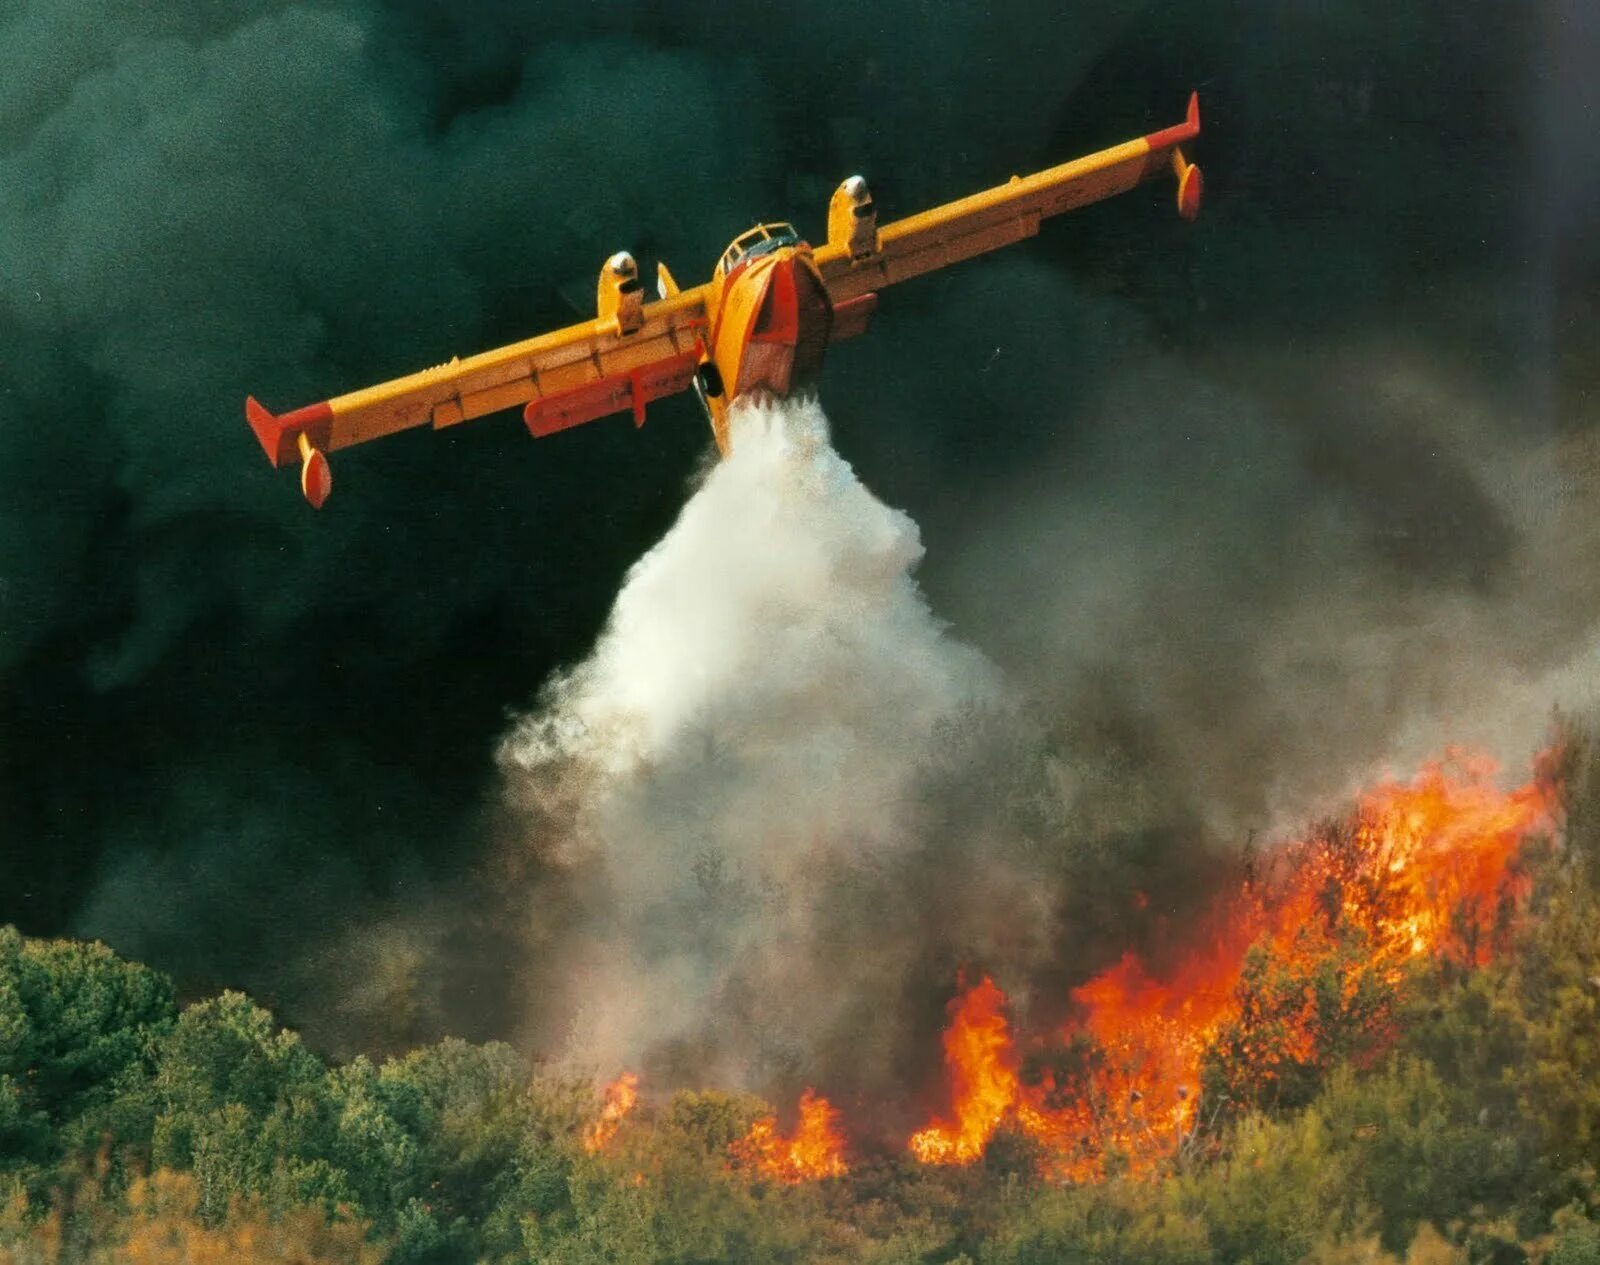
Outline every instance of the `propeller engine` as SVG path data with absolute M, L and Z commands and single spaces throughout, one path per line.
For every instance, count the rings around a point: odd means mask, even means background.
M 643 287 L 639 277 L 637 264 L 630 252 L 622 251 L 610 257 L 600 270 L 597 297 L 598 316 L 600 320 L 614 322 L 618 335 L 633 334 L 643 323 Z
M 859 259 L 878 251 L 878 241 L 876 212 L 870 191 L 863 177 L 855 175 L 842 182 L 830 199 L 828 218 L 828 241 L 830 246 L 846 246 L 851 259 Z

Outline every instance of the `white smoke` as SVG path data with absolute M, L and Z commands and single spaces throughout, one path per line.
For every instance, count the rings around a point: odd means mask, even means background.
M 882 881 L 929 844 L 914 827 L 917 780 L 965 717 L 1000 700 L 999 676 L 982 654 L 950 637 L 912 577 L 923 551 L 916 524 L 874 498 L 830 445 L 825 416 L 814 401 L 735 406 L 731 457 L 711 468 L 666 537 L 631 569 L 593 654 L 549 685 L 536 711 L 516 724 L 501 751 L 513 800 L 526 811 L 520 844 L 572 879 L 582 908 L 561 944 L 571 1023 L 564 1044 L 575 1059 L 605 1070 L 676 1050 L 694 1075 L 733 1085 L 806 1070 L 814 1043 L 847 1026 L 858 1040 L 873 1027 L 843 1013 L 863 999 L 838 973 L 903 981 L 914 936 L 883 935 L 891 921 L 921 915 L 907 908 L 870 908 L 906 886 Z M 1006 920 L 1010 935 L 1028 915 L 1027 899 L 1018 895 Z M 987 907 L 994 893 L 972 890 Z

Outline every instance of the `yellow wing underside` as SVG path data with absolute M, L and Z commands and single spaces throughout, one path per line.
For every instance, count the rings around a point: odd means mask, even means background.
M 1198 132 L 1198 107 L 1191 102 L 1189 123 L 1086 156 L 879 227 L 877 251 L 853 261 L 844 245 L 829 245 L 815 251 L 815 258 L 833 300 L 837 304 L 1036 235 L 1041 221 L 1132 189 L 1145 179 L 1172 171 L 1180 180 L 1180 211 L 1193 216 L 1183 197 L 1185 173 L 1191 170 L 1176 146 Z
M 705 298 L 708 287 L 702 286 L 645 306 L 642 327 L 623 337 L 611 323 L 592 320 L 464 359 L 457 358 L 442 365 L 329 400 L 332 415 L 326 447 L 337 449 L 424 424 L 440 428 L 513 407 L 524 407 L 545 419 L 544 430 L 554 430 L 628 407 L 684 388 L 692 372 L 706 324 Z
M 336 450 L 416 426 L 443 427 L 520 405 L 529 428 L 538 436 L 629 408 L 641 425 L 647 402 L 687 388 L 706 353 L 708 308 L 716 289 L 712 282 L 642 306 L 642 323 L 625 335 L 614 318 L 595 319 L 277 416 L 247 400 L 247 418 L 274 464 L 309 463 L 318 450 Z M 1042 220 L 1131 189 L 1143 180 L 1169 171 L 1177 178 L 1179 211 L 1191 219 L 1200 207 L 1200 171 L 1187 162 L 1178 145 L 1199 134 L 1198 100 L 1191 98 L 1186 122 L 882 226 L 853 258 L 850 243 L 829 242 L 813 252 L 838 320 L 835 338 L 859 331 L 879 289 L 1036 235 Z

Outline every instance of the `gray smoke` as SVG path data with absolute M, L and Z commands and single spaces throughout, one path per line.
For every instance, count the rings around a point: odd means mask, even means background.
M 1198 365 L 1169 354 L 1110 366 L 1074 419 L 1079 433 L 1040 456 L 1048 491 L 1016 487 L 978 508 L 958 549 L 942 608 L 1001 663 L 1014 683 L 1053 707 L 1140 718 L 1158 780 L 1195 809 L 1213 842 L 1299 827 L 1381 772 L 1405 773 L 1453 743 L 1494 752 L 1516 777 L 1550 734 L 1556 708 L 1582 714 L 1600 700 L 1600 572 L 1592 563 L 1600 536 L 1595 430 L 1552 433 L 1523 399 L 1458 357 L 1353 331 L 1313 356 L 1265 346 L 1243 353 L 1245 365 Z

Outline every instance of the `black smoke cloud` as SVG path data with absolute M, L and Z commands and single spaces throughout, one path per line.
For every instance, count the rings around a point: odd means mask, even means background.
M 478 1034 L 538 1028 L 525 959 L 558 936 L 566 910 L 537 862 L 506 884 L 494 750 L 551 669 L 587 652 L 625 570 L 670 524 L 706 442 L 692 404 L 661 404 L 643 431 L 608 422 L 532 447 L 512 419 L 396 439 L 338 462 L 336 498 L 316 517 L 263 462 L 238 414 L 246 390 L 285 408 L 567 320 L 601 258 L 625 245 L 690 277 L 751 219 L 786 214 L 814 233 L 833 183 L 860 169 L 892 215 L 1175 119 L 1190 86 L 1202 90 L 1210 205 L 1193 228 L 1152 188 L 1049 226 L 1038 242 L 886 295 L 876 331 L 835 353 L 823 389 L 837 444 L 872 488 L 921 524 L 931 603 L 1035 705 L 1037 734 L 960 742 L 929 801 L 954 807 L 999 747 L 1060 789 L 1080 866 L 1052 916 L 1082 967 L 1117 929 L 1121 891 L 1190 889 L 1199 856 L 1335 795 L 1363 771 L 1464 731 L 1515 752 L 1551 704 L 1583 702 L 1593 673 L 1595 283 L 1593 24 L 1574 0 L 1528 15 L 1490 4 L 1188 4 L 767 6 L 464 4 L 57 5 L 0 7 L 0 913 L 31 931 L 103 934 L 198 989 L 233 982 L 263 992 L 325 1042 L 404 1042 L 443 1026 Z M 546 919 L 483 900 L 498 887 Z

